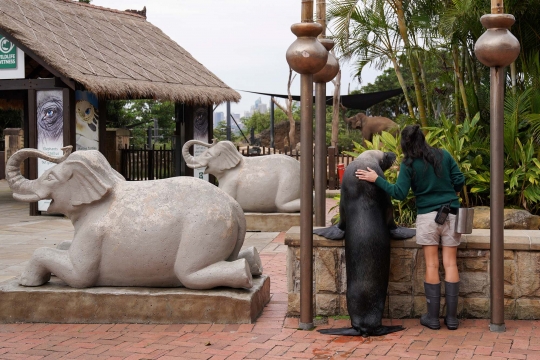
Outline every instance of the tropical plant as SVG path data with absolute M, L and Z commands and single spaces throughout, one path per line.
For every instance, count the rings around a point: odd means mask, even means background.
M 431 145 L 445 150 L 453 157 L 461 171 L 465 175 L 466 182 L 461 193 L 464 205 L 469 207 L 482 201 L 482 197 L 487 197 L 489 190 L 489 163 L 485 164 L 483 159 L 489 159 L 489 144 L 486 137 L 483 134 L 483 127 L 479 125 L 480 115 L 478 113 L 471 119 L 465 119 L 462 124 L 455 124 L 443 115 L 441 118 L 442 126 L 435 128 L 428 128 L 429 134 L 432 139 Z M 474 193 L 474 199 L 469 199 L 469 192 Z M 487 187 L 484 181 L 487 175 L 488 181 Z

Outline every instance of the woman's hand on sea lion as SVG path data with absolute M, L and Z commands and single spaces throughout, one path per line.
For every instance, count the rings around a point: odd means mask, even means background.
M 355 174 L 358 179 L 363 180 L 370 182 L 375 182 L 378 177 L 378 175 L 375 171 L 368 167 L 367 166 L 367 170 L 357 170 Z

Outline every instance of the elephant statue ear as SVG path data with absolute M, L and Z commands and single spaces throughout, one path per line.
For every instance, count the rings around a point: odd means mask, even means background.
M 105 177 L 100 175 L 97 171 L 89 166 L 85 162 L 76 160 L 78 161 L 69 161 L 69 163 L 72 168 L 72 175 L 68 182 L 68 187 L 71 194 L 71 204 L 74 206 L 85 204 L 89 204 L 99 200 L 111 190 L 114 183 Z
M 219 158 L 220 162 L 220 166 L 223 170 L 227 170 L 236 167 L 243 158 L 243 157 L 239 152 L 232 142 L 226 141 L 218 143 L 223 145 L 220 151 Z

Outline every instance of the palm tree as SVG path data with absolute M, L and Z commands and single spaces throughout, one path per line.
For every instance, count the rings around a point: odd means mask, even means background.
M 378 69 L 383 69 L 387 62 L 391 62 L 405 94 L 410 117 L 416 118 L 412 104 L 407 93 L 407 87 L 403 79 L 399 61 L 400 55 L 405 54 L 405 60 L 409 66 L 412 76 L 416 98 L 416 105 L 421 126 L 427 126 L 426 113 L 418 69 L 419 59 L 415 54 L 411 45 L 406 13 L 410 10 L 404 7 L 404 2 L 400 0 L 363 0 L 361 5 L 359 0 L 331 0 L 329 6 L 329 18 L 333 21 L 334 29 L 334 34 L 338 47 L 344 58 L 358 57 L 357 70 L 359 76 L 365 65 L 372 64 Z
M 400 40 L 396 29 L 392 27 L 392 17 L 396 17 L 382 4 L 373 8 L 361 8 L 357 1 L 347 0 L 334 0 L 329 3 L 329 18 L 333 23 L 333 38 L 336 43 L 336 50 L 341 54 L 341 58 L 345 60 L 356 59 L 356 73 L 359 78 L 364 67 L 369 64 L 380 70 L 384 69 L 390 61 L 393 67 L 404 94 L 410 117 L 415 118 L 413 105 L 408 95 L 407 86 L 402 75 L 398 57 L 401 51 Z

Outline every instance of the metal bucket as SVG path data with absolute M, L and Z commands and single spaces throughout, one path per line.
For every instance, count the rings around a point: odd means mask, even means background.
M 473 226 L 474 212 L 474 208 L 459 208 L 456 218 L 455 225 L 455 232 L 462 234 L 468 234 L 472 233 Z

